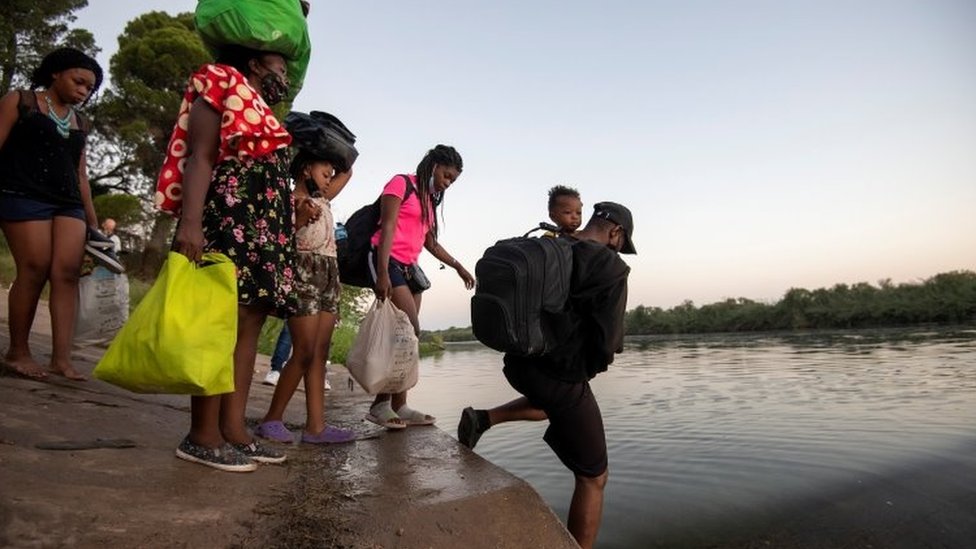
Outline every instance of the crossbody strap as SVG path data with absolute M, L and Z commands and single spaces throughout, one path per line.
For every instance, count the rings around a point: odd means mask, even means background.
M 411 194 L 416 192 L 414 185 L 410 180 L 409 176 L 405 174 L 398 174 L 405 180 L 406 186 L 405 192 L 402 200 L 404 203 Z

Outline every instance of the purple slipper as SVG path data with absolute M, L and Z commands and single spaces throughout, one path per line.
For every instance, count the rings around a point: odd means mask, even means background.
M 268 421 L 260 424 L 254 429 L 254 434 L 259 437 L 270 440 L 283 443 L 291 443 L 295 440 L 293 433 L 287 429 L 282 421 Z
M 315 444 L 335 444 L 351 442 L 356 440 L 356 434 L 353 430 L 342 429 L 330 426 L 326 426 L 320 433 L 312 435 L 303 432 L 301 441 L 304 443 Z

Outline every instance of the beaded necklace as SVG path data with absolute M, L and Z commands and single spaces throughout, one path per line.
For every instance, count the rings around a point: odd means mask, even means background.
M 64 118 L 58 116 L 54 108 L 49 95 L 45 94 L 44 96 L 48 109 L 47 116 L 55 123 L 58 133 L 64 138 L 68 138 L 70 133 L 70 122 L 73 111 L 72 107 L 68 105 L 68 110 Z

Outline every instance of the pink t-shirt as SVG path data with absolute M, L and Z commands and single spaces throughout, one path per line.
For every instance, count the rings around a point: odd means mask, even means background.
M 434 213 L 431 209 L 429 213 L 427 223 L 422 221 L 420 201 L 416 192 L 411 192 L 409 197 L 401 203 L 391 249 L 391 257 L 404 264 L 411 264 L 416 263 L 422 250 Z M 406 181 L 402 176 L 396 175 L 385 186 L 381 195 L 392 195 L 402 199 L 406 190 Z M 381 236 L 381 228 L 374 233 L 371 239 L 372 246 L 378 249 Z M 411 185 L 416 185 L 416 175 L 409 175 Z

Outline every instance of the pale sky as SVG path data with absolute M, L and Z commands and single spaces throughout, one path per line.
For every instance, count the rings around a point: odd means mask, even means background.
M 456 146 L 464 158 L 465 172 L 446 195 L 441 243 L 473 273 L 476 260 L 496 240 L 521 233 L 547 217 L 547 189 L 558 183 L 578 188 L 587 218 L 595 202 L 611 200 L 627 205 L 634 213 L 636 256 L 623 256 L 632 267 L 629 305 L 671 307 L 688 298 L 700 305 L 736 296 L 775 302 L 791 287 L 815 288 L 889 278 L 896 283 L 918 281 L 944 271 L 976 268 L 976 5 L 968 0 L 790 1 L 493 1 L 442 0 L 329 2 L 314 0 L 309 20 L 313 49 L 310 70 L 294 108 L 335 113 L 358 137 L 360 156 L 352 182 L 334 202 L 337 221 L 374 199 L 391 175 L 413 171 L 427 149 L 439 142 Z M 184 0 L 90 1 L 75 23 L 94 32 L 105 67 L 126 22 L 147 11 L 192 11 L 196 2 Z M 425 296 L 420 320 L 427 330 L 470 325 L 468 292 L 454 273 L 425 253 L 420 262 L 435 285 Z

